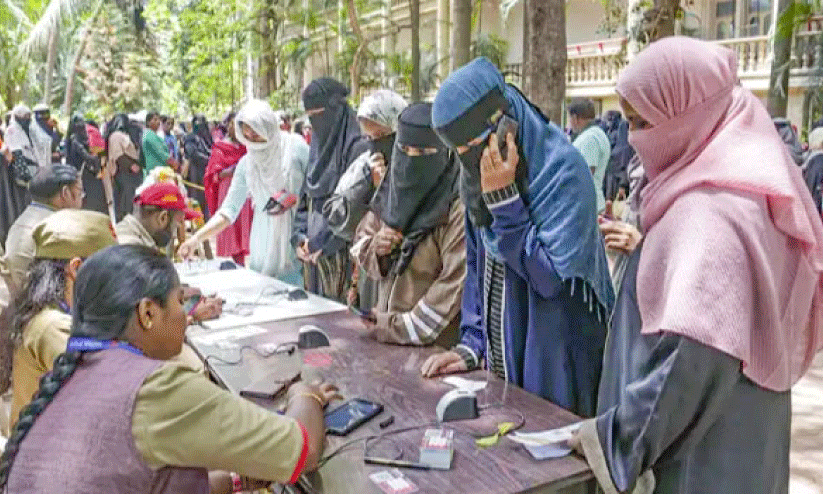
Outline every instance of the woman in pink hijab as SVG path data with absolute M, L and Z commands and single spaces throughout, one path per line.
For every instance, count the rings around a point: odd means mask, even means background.
M 719 45 L 675 36 L 658 41 L 639 54 L 621 76 L 616 88 L 631 128 L 629 141 L 642 161 L 649 182 L 642 191 L 641 223 L 646 237 L 631 259 L 624 282 L 630 284 L 618 300 L 607 348 L 596 418 L 585 421 L 573 443 L 585 456 L 604 492 L 707 493 L 788 493 L 791 387 L 803 374 L 823 342 L 821 331 L 823 304 L 823 226 L 800 174 L 759 99 L 739 85 L 735 54 Z

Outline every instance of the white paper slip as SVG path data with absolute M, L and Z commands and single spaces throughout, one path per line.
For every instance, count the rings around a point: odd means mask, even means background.
M 580 427 L 581 423 L 579 422 L 560 428 L 535 432 L 515 432 L 508 436 L 511 440 L 527 446 L 565 445 L 571 439 L 573 435 Z
M 211 332 L 202 334 L 192 337 L 193 341 L 201 345 L 218 345 L 222 343 L 229 342 L 256 335 L 268 332 L 265 328 L 253 325 L 245 325 L 227 330 Z
M 534 459 L 539 460 L 553 459 L 563 457 L 569 455 L 572 451 L 571 447 L 559 444 L 552 444 L 548 445 L 537 446 L 531 445 L 524 445 L 525 449 L 529 452 Z
M 458 376 L 450 376 L 443 379 L 443 382 L 447 383 L 459 389 L 463 389 L 476 392 L 486 387 L 487 383 L 483 381 L 478 381 L 466 379 Z

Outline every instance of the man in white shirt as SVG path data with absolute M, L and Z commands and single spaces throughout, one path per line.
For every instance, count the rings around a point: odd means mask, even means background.
M 592 173 L 597 199 L 597 208 L 599 213 L 605 210 L 605 199 L 603 189 L 603 182 L 611 152 L 611 145 L 607 135 L 595 122 L 595 111 L 593 102 L 588 99 L 574 99 L 568 107 L 569 121 L 573 131 L 573 144 L 580 152 L 588 164 Z

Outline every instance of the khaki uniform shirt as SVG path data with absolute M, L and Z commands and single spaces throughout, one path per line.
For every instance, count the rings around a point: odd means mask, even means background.
M 458 198 L 452 203 L 447 224 L 436 227 L 416 248 L 412 259 L 406 270 L 398 276 L 382 274 L 372 242 L 373 237 L 383 225 L 382 221 L 371 212 L 362 220 L 355 235 L 352 253 L 358 260 L 370 278 L 378 280 L 378 302 L 374 309 L 377 320 L 373 336 L 379 341 L 400 344 L 424 345 L 435 342 L 449 349 L 457 340 L 463 287 L 466 274 L 465 211 L 462 202 Z
M 24 329 L 20 346 L 15 350 L 12 370 L 13 382 L 13 394 L 10 418 L 10 427 L 14 426 L 22 409 L 28 404 L 39 388 L 39 381 L 44 374 L 52 369 L 55 358 L 65 351 L 71 330 L 72 320 L 71 316 L 55 308 L 46 308 L 33 318 Z M 184 365 L 205 376 L 205 366 L 191 347 L 184 343 L 180 354 L 169 361 Z
M 115 227 L 115 231 L 117 238 L 118 244 L 136 244 L 157 249 L 157 246 L 153 238 L 139 220 L 131 214 L 127 214 Z
M 54 209 L 50 206 L 35 202 L 32 202 L 17 219 L 10 228 L 6 240 L 5 255 L 0 261 L 0 272 L 5 280 L 10 293 L 11 301 L 18 294 L 25 284 L 27 272 L 35 256 L 36 248 L 32 233 L 36 225 L 53 213 Z
M 40 378 L 47 372 L 52 369 L 55 358 L 66 350 L 67 341 L 70 333 L 72 321 L 71 316 L 56 308 L 46 308 L 33 318 L 23 330 L 22 341 L 14 353 L 12 374 L 13 378 L 13 392 L 10 422 L 12 427 L 16 423 L 20 412 L 30 401 L 33 395 L 38 391 Z
M 308 452 L 308 442 L 305 430 L 295 419 L 275 414 L 217 387 L 198 371 L 182 363 L 169 361 L 148 376 L 137 395 L 132 420 L 132 432 L 137 449 L 151 468 L 160 468 L 164 466 L 204 467 L 210 470 L 232 471 L 248 477 L 285 483 L 293 482 L 301 472 Z

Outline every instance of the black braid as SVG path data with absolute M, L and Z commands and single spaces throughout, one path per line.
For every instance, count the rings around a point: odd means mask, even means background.
M 40 388 L 33 397 L 31 403 L 22 410 L 19 418 L 12 431 L 0 461 L 0 489 L 4 489 L 7 483 L 12 466 L 21 442 L 27 435 L 35 421 L 52 401 L 62 386 L 73 374 L 82 359 L 82 354 L 78 352 L 67 352 L 59 355 L 55 360 L 53 370 L 45 374 L 40 381 Z

